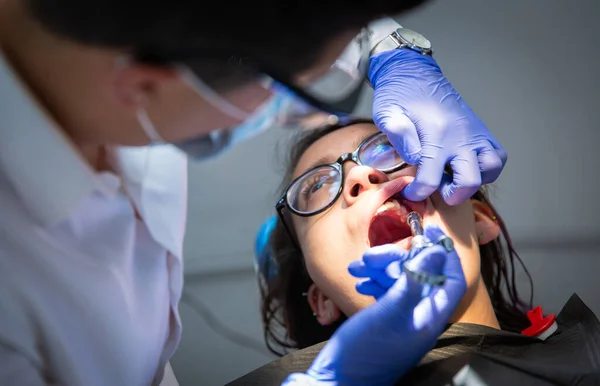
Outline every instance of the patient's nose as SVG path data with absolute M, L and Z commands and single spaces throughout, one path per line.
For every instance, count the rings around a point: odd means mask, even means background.
M 376 186 L 388 180 L 387 174 L 373 168 L 366 166 L 351 166 L 346 171 L 346 177 L 343 189 L 343 197 L 348 205 L 352 205 L 362 193 L 369 190 L 376 189 Z

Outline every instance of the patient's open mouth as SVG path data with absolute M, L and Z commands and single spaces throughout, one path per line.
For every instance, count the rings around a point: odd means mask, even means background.
M 371 247 L 392 243 L 396 243 L 405 240 L 408 247 L 410 240 L 408 239 L 412 236 L 410 227 L 407 223 L 407 215 L 413 210 L 408 202 L 398 197 L 392 196 L 378 209 L 371 221 L 368 234 L 369 243 Z

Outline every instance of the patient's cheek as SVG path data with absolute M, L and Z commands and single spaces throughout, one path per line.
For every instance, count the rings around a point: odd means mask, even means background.
M 437 224 L 448 237 L 452 238 L 462 260 L 473 254 L 478 254 L 475 226 L 475 221 L 474 214 L 471 203 L 468 201 L 456 206 L 449 206 L 443 200 L 438 191 L 431 196 L 431 202 L 434 212 L 431 217 L 430 221 L 426 221 L 426 226 L 433 223 Z

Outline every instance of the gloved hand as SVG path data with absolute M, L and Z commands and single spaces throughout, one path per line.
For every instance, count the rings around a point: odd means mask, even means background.
M 422 201 L 439 188 L 444 200 L 451 205 L 456 205 L 470 198 L 482 184 L 491 183 L 498 178 L 507 160 L 507 154 L 500 144 L 447 80 L 433 57 L 408 49 L 399 49 L 378 54 L 370 59 L 369 78 L 374 88 L 373 113 L 374 120 L 379 129 L 385 133 L 402 158 L 409 164 L 418 166 L 416 178 L 402 193 L 410 201 Z M 442 181 L 442 173 L 447 162 L 451 165 L 453 172 L 453 181 Z
M 390 244 L 373 248 L 366 252 L 362 260 L 352 263 L 348 269 L 356 277 L 369 277 L 368 281 L 357 284 L 358 292 L 371 293 L 370 288 L 381 287 L 381 292 L 372 291 L 378 295 L 377 302 L 362 310 L 351 317 L 338 329 L 318 355 L 306 374 L 295 373 L 289 376 L 282 385 L 392 385 L 418 363 L 423 356 L 435 346 L 435 342 L 444 329 L 466 291 L 466 283 L 459 258 L 454 250 L 449 253 L 441 246 L 429 247 L 418 254 L 406 264 L 412 270 L 420 270 L 439 275 L 444 274 L 447 278 L 443 286 L 435 287 L 424 296 L 424 286 L 401 271 L 401 262 L 410 257 L 409 253 Z M 426 237 L 431 240 L 437 240 L 443 233 L 437 228 L 427 228 Z M 361 284 L 369 282 L 373 285 Z

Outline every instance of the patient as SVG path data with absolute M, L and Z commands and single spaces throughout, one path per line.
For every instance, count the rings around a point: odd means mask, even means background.
M 393 168 L 389 173 L 351 162 L 344 163 L 344 181 L 341 195 L 331 207 L 323 212 L 309 217 L 304 217 L 292 214 L 288 205 L 282 209 L 287 227 L 292 231 L 295 244 L 280 220 L 271 239 L 272 252 L 277 262 L 279 274 L 276 281 L 271 284 L 264 295 L 263 312 L 269 346 L 275 353 L 283 353 L 274 347 L 273 342 L 284 348 L 303 348 L 328 339 L 335 329 L 344 319 L 373 302 L 374 298 L 361 295 L 355 289 L 357 279 L 348 273 L 348 264 L 360 258 L 369 247 L 392 242 L 408 250 L 410 230 L 401 215 L 413 209 L 422 214 L 425 224 L 435 223 L 453 240 L 463 266 L 468 286 L 467 293 L 451 321 L 474 323 L 519 332 L 529 325 L 525 313 L 531 306 L 519 297 L 514 281 L 514 263 L 517 258 L 501 219 L 488 201 L 483 191 L 478 192 L 471 201 L 454 207 L 448 206 L 438 194 L 421 203 L 404 202 L 400 199 L 388 205 L 392 209 L 378 213 L 381 206 L 395 196 L 415 175 L 416 167 L 404 164 L 382 133 L 373 143 L 364 148 L 360 156 L 366 164 L 376 155 L 380 158 L 377 165 Z M 341 154 L 354 151 L 362 141 L 379 132 L 372 123 L 366 121 L 345 127 L 331 126 L 306 134 L 295 146 L 290 160 L 291 170 L 284 180 L 285 185 L 316 165 L 335 162 Z M 289 190 L 294 192 L 297 209 L 304 211 L 321 204 L 332 189 L 337 192 L 340 184 L 332 186 L 327 178 L 329 169 L 312 173 Z M 283 316 L 282 322 L 287 334 L 282 337 L 275 324 L 278 316 Z M 501 232 L 507 241 L 507 247 L 503 246 L 500 239 Z
M 531 299 L 523 300 L 518 293 L 515 281 L 515 262 L 523 265 L 513 248 L 505 226 L 482 189 L 472 199 L 457 206 L 448 206 L 438 193 L 421 203 L 406 202 L 397 194 L 415 177 L 416 167 L 404 164 L 387 140 L 370 121 L 356 121 L 346 126 L 330 126 L 303 133 L 290 154 L 289 169 L 283 183 L 287 192 L 278 204 L 280 218 L 270 240 L 270 249 L 278 275 L 262 284 L 262 313 L 267 347 L 276 354 L 283 355 L 290 349 L 302 349 L 327 340 L 344 320 L 375 301 L 373 297 L 359 294 L 356 290 L 357 279 L 349 274 L 348 267 L 351 262 L 359 259 L 370 246 L 392 243 L 408 250 L 410 242 L 410 230 L 405 222 L 408 211 L 419 211 L 426 224 L 436 224 L 453 240 L 462 264 L 468 286 L 466 294 L 450 321 L 453 325 L 447 332 L 452 339 L 444 341 L 445 333 L 424 363 L 495 345 L 499 344 L 496 354 L 516 355 L 504 343 L 508 338 L 524 354 L 537 348 L 540 340 L 519 334 L 530 325 L 525 313 L 532 308 Z M 569 303 L 582 319 L 592 318 L 597 333 L 598 320 L 575 295 Z M 331 165 L 343 154 L 353 153 L 359 157 L 343 163 L 343 183 L 337 177 L 341 169 Z M 560 332 L 546 342 L 559 342 L 561 330 L 572 324 L 560 314 L 558 319 Z M 590 359 L 577 359 L 597 369 L 600 364 L 597 357 Z M 587 336 L 571 336 L 574 346 Z M 539 371 L 544 374 L 551 369 L 552 365 Z M 569 350 L 562 347 L 561 352 L 570 356 Z M 483 339 L 490 336 L 500 337 L 495 340 Z M 536 362 L 526 358 L 528 366 Z M 474 341 L 462 338 L 480 337 Z

